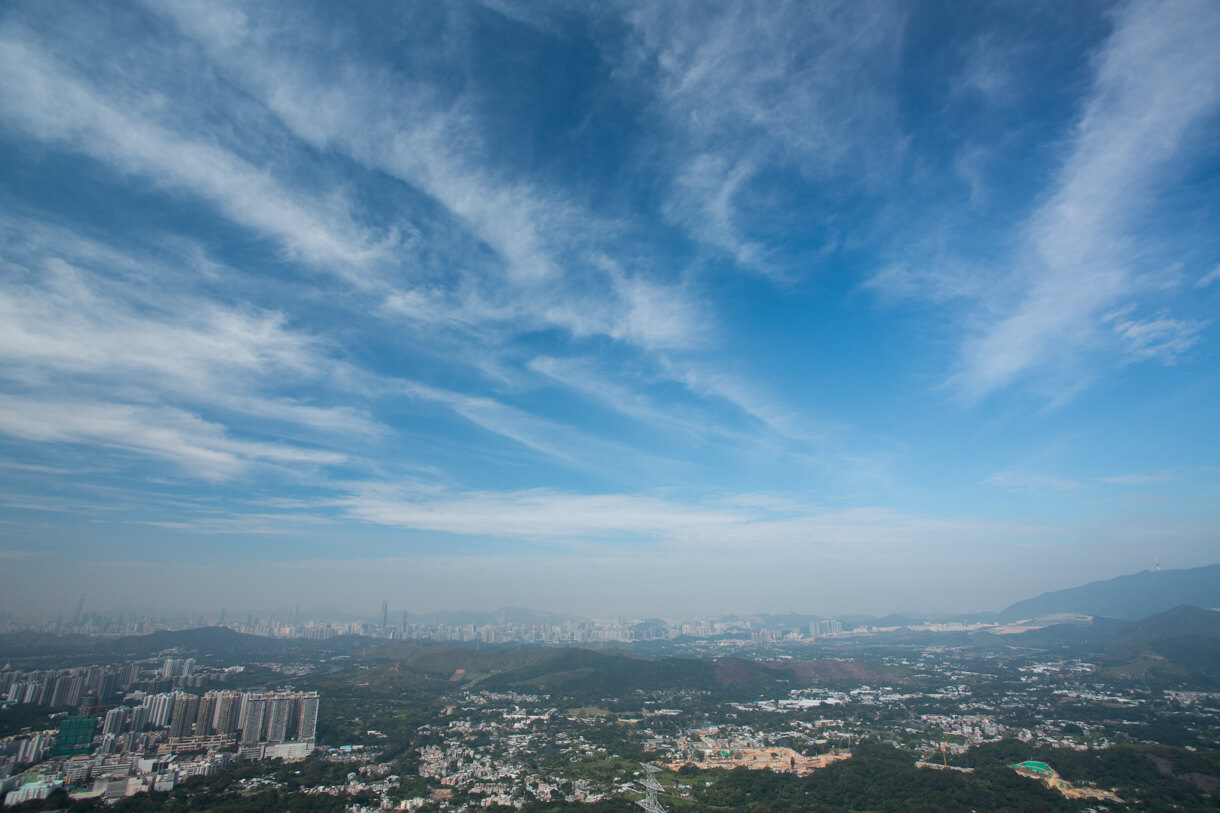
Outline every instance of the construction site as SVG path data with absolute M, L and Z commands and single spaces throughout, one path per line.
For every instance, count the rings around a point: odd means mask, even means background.
M 683 765 L 692 765 L 703 770 L 719 768 L 728 769 L 743 768 L 792 773 L 803 776 L 834 763 L 851 757 L 850 751 L 835 750 L 824 754 L 809 756 L 799 753 L 791 748 L 771 745 L 764 746 L 742 738 L 719 738 L 710 731 L 696 738 L 682 743 L 685 758 L 671 762 L 666 766 L 675 771 Z

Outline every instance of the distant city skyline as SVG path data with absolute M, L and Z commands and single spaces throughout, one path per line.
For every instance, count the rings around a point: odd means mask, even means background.
M 1039 593 L 1152 568 L 1212 564 L 1220 544 L 1219 208 L 1220 6 L 1203 0 L 1034 5 L 855 2 L 805 4 L 559 3 L 110 3 L 94 6 L 15 0 L 0 7 L 0 612 L 71 618 L 83 592 L 90 608 L 326 607 L 394 619 L 397 610 L 530 608 L 590 617 L 794 612 L 824 615 L 992 611 Z
M 673 629 L 710 622 L 748 622 L 750 626 L 777 624 L 782 628 L 842 621 L 850 630 L 858 626 L 955 622 L 1004 625 L 1020 619 L 1078 616 L 1134 620 L 1184 604 L 1215 609 L 1215 584 L 1220 575 L 1220 562 L 1205 567 L 1179 570 L 1154 569 L 1025 597 L 1005 607 L 927 611 L 916 608 L 885 612 L 812 612 L 804 610 L 645 613 L 640 608 L 595 614 L 556 611 L 538 607 L 502 606 L 491 609 L 394 607 L 384 598 L 376 614 L 317 607 L 242 608 L 233 613 L 226 607 L 199 610 L 138 608 L 132 606 L 84 609 L 86 596 L 81 595 L 71 618 L 62 612 L 44 616 L 30 610 L 0 612 L 0 633 L 24 630 L 91 635 L 142 635 L 160 630 L 179 630 L 215 626 L 258 635 L 325 638 L 334 635 L 364 635 L 469 640 L 454 632 L 481 630 L 490 627 L 526 630 L 535 628 L 602 629 L 628 623 L 664 621 Z M 568 633 L 544 640 L 569 640 Z

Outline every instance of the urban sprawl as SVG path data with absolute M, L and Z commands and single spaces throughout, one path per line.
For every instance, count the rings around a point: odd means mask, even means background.
M 669 800 L 695 797 L 697 771 L 743 768 L 806 776 L 851 759 L 858 743 L 881 742 L 908 750 L 920 770 L 968 772 L 971 749 L 1002 741 L 1073 752 L 1103 751 L 1117 744 L 1151 742 L 1161 723 L 1215 732 L 1220 693 L 1159 688 L 1111 679 L 1095 662 L 1014 647 L 985 650 L 935 643 L 937 635 L 977 631 L 982 624 L 911 624 L 922 642 L 880 646 L 862 666 L 859 645 L 885 629 L 817 619 L 800 628 L 768 628 L 758 619 L 674 621 L 563 621 L 551 624 L 390 622 L 384 609 L 378 620 L 349 626 L 250 619 L 230 627 L 279 639 L 321 640 L 360 634 L 378 658 L 327 649 L 286 649 L 283 658 L 247 662 L 177 650 L 136 661 L 31 669 L 7 666 L 0 670 L 0 707 L 45 713 L 50 723 L 0 739 L 0 789 L 8 806 L 66 791 L 70 798 L 113 802 L 137 794 L 170 791 L 195 777 L 209 777 L 241 765 L 268 765 L 240 779 L 247 792 L 285 785 L 278 764 L 325 762 L 316 785 L 293 784 L 293 792 L 343 797 L 351 810 L 470 810 L 562 800 L 570 803 L 637 802 L 641 794 L 641 761 L 670 772 L 664 787 Z M 681 663 L 710 661 L 726 688 L 744 684 L 733 672 L 752 662 L 794 678 L 765 684 L 752 696 L 726 696 L 717 689 L 634 686 L 589 694 L 546 688 L 548 678 L 538 678 L 535 692 L 488 687 L 504 670 L 495 665 L 460 666 L 477 645 L 663 641 Z M 103 637 L 173 627 L 167 621 L 83 616 L 43 627 Z M 1069 797 L 1123 803 L 1111 789 L 1065 782 L 1043 762 L 1025 761 L 1010 768 Z M 387 701 L 416 703 L 399 730 Z M 799 682 L 806 660 L 827 671 L 824 679 Z M 557 652 L 574 650 L 500 646 L 482 652 Z M 415 647 L 457 659 L 415 662 Z M 1016 633 L 994 625 L 986 628 L 1000 640 Z M 397 684 L 418 672 L 421 682 Z

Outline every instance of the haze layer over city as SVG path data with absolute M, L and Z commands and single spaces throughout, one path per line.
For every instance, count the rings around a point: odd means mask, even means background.
M 519 607 L 595 618 L 790 612 L 821 615 L 991 612 L 1040 593 L 1141 571 L 1211 565 L 1220 529 L 1220 384 L 1215 313 L 1220 302 L 1220 6 L 1206 1 L 1111 3 L 487 3 L 3 3 L 0 18 L 0 612 L 25 619 L 108 611 L 228 613 L 305 607 L 375 618 L 383 600 L 396 613 Z

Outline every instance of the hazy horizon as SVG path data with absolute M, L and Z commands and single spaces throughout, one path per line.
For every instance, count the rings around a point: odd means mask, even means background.
M 213 619 L 224 611 L 229 622 L 239 622 L 249 613 L 286 616 L 299 610 L 302 621 L 332 614 L 375 621 L 385 600 L 392 623 L 399 623 L 404 609 L 415 623 L 435 613 L 493 613 L 508 609 L 528 610 L 535 613 L 594 618 L 633 617 L 661 617 L 678 618 L 797 614 L 825 617 L 905 615 L 919 617 L 969 616 L 997 612 L 1018 601 L 1054 591 L 1130 574 L 1116 574 L 1060 584 L 1013 595 L 1012 599 L 980 606 L 935 606 L 935 601 L 924 602 L 934 606 L 846 603 L 840 608 L 812 599 L 803 604 L 785 605 L 764 600 L 752 608 L 710 602 L 696 605 L 660 601 L 649 604 L 643 594 L 638 601 L 588 605 L 594 609 L 579 611 L 560 606 L 534 605 L 507 600 L 521 594 L 502 584 L 500 593 L 489 589 L 481 602 L 468 604 L 425 604 L 424 600 L 393 592 L 378 594 L 371 590 L 358 599 L 353 597 L 345 603 L 329 606 L 308 603 L 315 594 L 303 594 L 279 604 L 248 605 L 240 602 L 252 592 L 233 589 L 225 593 L 233 602 L 185 604 L 167 598 L 162 604 L 114 603 L 105 592 L 97 599 L 88 592 L 73 594 L 55 592 L 23 601 L 6 601 L 6 609 L 18 617 L 52 619 L 59 615 L 71 619 L 83 595 L 83 611 L 107 615 L 130 614 L 197 615 Z M 169 591 L 153 590 L 140 593 L 145 597 L 169 596 Z
M 0 612 L 70 615 L 83 592 L 90 608 L 315 606 L 367 613 L 380 605 L 483 610 L 514 606 L 585 616 L 665 616 L 796 612 L 826 615 L 987 612 L 1044 592 L 1149 569 L 1207 566 L 1220 550 L 1220 385 L 1216 315 L 1220 310 L 1220 9 L 1204 0 L 1019 5 L 856 2 L 758 6 L 745 3 L 331 3 L 123 2 L 89 5 L 17 0 L 0 7 Z

